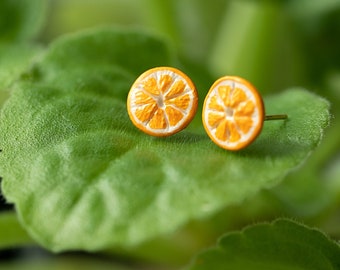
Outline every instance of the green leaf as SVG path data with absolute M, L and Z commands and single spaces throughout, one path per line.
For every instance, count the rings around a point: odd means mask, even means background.
M 45 269 L 54 270 L 71 270 L 75 269 L 90 270 L 136 270 L 141 268 L 134 268 L 122 266 L 109 260 L 98 257 L 92 256 L 86 256 L 86 253 L 82 256 L 73 255 L 55 256 L 51 256 L 49 253 L 46 257 L 44 253 L 35 256 L 36 251 L 29 253 L 30 250 L 26 250 L 29 255 L 30 254 L 31 258 L 27 258 L 23 256 L 16 260 L 2 261 L 1 260 L 0 265 L 1 269 L 12 270 L 47 270 Z
M 44 38 L 51 41 L 63 34 L 73 32 L 79 31 L 83 29 L 89 28 L 101 25 L 138 25 L 138 27 L 144 27 L 143 17 L 150 16 L 153 15 L 149 13 L 151 8 L 149 4 L 150 0 L 145 1 L 135 0 L 105 0 L 87 1 L 71 0 L 65 1 L 53 1 L 53 8 L 46 24 L 46 29 L 44 32 Z
M 46 247 L 55 251 L 71 249 L 99 250 L 114 247 L 129 247 L 173 231 L 193 219 L 206 217 L 229 205 L 235 204 L 253 195 L 261 189 L 275 185 L 293 169 L 301 164 L 318 144 L 329 121 L 329 102 L 304 90 L 294 89 L 265 99 L 268 113 L 287 113 L 290 118 L 286 121 L 267 122 L 259 139 L 246 149 L 238 152 L 223 151 L 211 142 L 200 125 L 168 138 L 154 138 L 141 133 L 133 126 L 128 117 L 125 104 L 129 86 L 142 71 L 153 66 L 170 65 L 174 62 L 166 47 L 160 40 L 148 35 L 131 31 L 127 32 L 106 28 L 66 37 L 54 43 L 42 59 L 25 77 L 15 90 L 3 109 L 0 120 L 0 143 L 2 151 L 0 158 L 0 170 L 3 177 L 3 192 L 7 199 L 15 204 L 20 220 L 32 237 Z
M 340 249 L 339 245 L 328 238 L 318 230 L 309 228 L 295 222 L 283 219 L 280 219 L 271 224 L 261 224 L 249 227 L 240 232 L 229 233 L 220 239 L 217 246 L 201 253 L 187 269 L 197 270 L 210 269 L 218 270 L 221 269 L 259 269 L 263 270 L 270 269 L 290 270 L 315 269 L 339 269 L 340 265 Z
M 13 212 L 3 212 L 1 213 L 0 214 L 0 250 L 6 248 L 11 248 L 19 246 L 28 245 L 33 243 L 33 241 L 27 234 L 27 233 L 22 227 L 19 223 L 16 214 Z
M 8 90 L 9 86 L 17 79 L 23 70 L 27 69 L 27 68 L 36 54 L 41 50 L 40 46 L 27 42 L 36 38 L 42 28 L 46 13 L 48 1 L 40 0 L 24 1 L 26 0 L 4 0 L 0 2 L 0 85 L 0 108 L 9 94 L 3 90 Z
M 339 182 L 340 178 L 339 170 L 335 170 L 338 168 L 337 160 L 339 155 L 340 140 L 339 139 L 339 118 L 334 118 L 332 125 L 327 131 L 325 138 L 320 146 L 311 158 L 298 170 L 288 176 L 282 183 L 271 190 L 271 194 L 277 198 L 285 212 L 290 216 L 306 219 L 317 218 L 324 221 L 326 217 L 333 213 L 332 209 L 336 212 L 340 190 Z
M 29 66 L 38 53 L 42 50 L 40 46 L 28 44 L 7 44 L 1 45 L 0 43 L 0 94 L 4 96 L 7 95 L 1 91 L 8 90 L 9 86 L 17 79 L 19 79 L 21 73 L 25 71 Z M 1 95 L 0 98 L 0 106 L 1 104 Z
M 1 108 L 3 104 L 8 97 L 8 93 L 6 92 L 0 91 L 0 108 Z
M 47 6 L 48 1 L 42 0 L 32 0 L 28 1 L 24 0 L 2 0 L 0 3 L 0 42 L 11 42 L 27 40 L 34 38 L 40 31 L 42 27 L 45 18 Z

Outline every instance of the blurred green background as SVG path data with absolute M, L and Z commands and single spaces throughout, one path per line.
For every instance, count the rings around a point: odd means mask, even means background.
M 188 250 L 187 254 L 174 254 L 175 260 L 179 256 L 185 262 L 196 249 L 213 244 L 220 234 L 259 221 L 269 221 L 282 216 L 295 218 L 320 228 L 335 239 L 340 239 L 340 57 L 340 0 L 278 0 L 274 1 L 256 0 L 67 0 L 51 0 L 46 7 L 46 17 L 36 13 L 27 23 L 32 23 L 36 20 L 45 20 L 41 29 L 35 33 L 32 42 L 39 48 L 46 46 L 59 36 L 99 25 L 115 25 L 145 29 L 166 39 L 178 56 L 178 60 L 184 71 L 188 73 L 200 88 L 208 90 L 213 81 L 223 75 L 236 75 L 244 77 L 253 83 L 263 95 L 275 94 L 289 87 L 301 86 L 326 98 L 331 102 L 333 118 L 322 143 L 302 167 L 288 175 L 280 185 L 264 191 L 241 204 L 224 210 L 208 220 L 192 222 L 175 235 L 169 237 L 171 242 L 175 242 Z M 39 265 L 29 260 L 33 269 L 71 269 L 76 265 L 83 265 L 84 269 L 113 269 L 112 261 L 127 263 L 120 256 L 112 258 L 88 258 L 84 261 L 83 256 L 75 255 L 76 259 L 62 256 L 57 263 L 55 257 L 34 250 L 33 254 L 39 258 Z M 30 269 L 29 264 L 18 262 L 18 258 L 30 258 L 25 251 L 1 252 L 5 269 Z M 13 16 L 0 19 L 2 26 L 0 35 L 6 35 L 6 20 L 15 20 L 18 12 L 14 10 Z M 155 243 L 149 242 L 135 253 L 142 257 Z M 129 269 L 141 269 L 141 264 L 135 265 L 128 260 Z M 5 100 L 8 94 L 4 90 L 0 95 L 0 101 Z

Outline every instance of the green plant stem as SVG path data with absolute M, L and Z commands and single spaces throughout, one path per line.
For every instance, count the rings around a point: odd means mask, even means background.
M 18 220 L 17 216 L 15 212 L 5 212 L 0 214 L 0 249 L 3 249 L 29 245 L 34 243 L 34 242 L 24 229 L 23 229 Z

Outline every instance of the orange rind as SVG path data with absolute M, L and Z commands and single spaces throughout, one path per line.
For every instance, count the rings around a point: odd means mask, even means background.
M 223 148 L 229 150 L 239 150 L 247 146 L 254 141 L 261 132 L 265 115 L 264 105 L 261 97 L 254 86 L 246 80 L 242 78 L 234 76 L 226 76 L 217 80 L 210 89 L 205 99 L 203 107 L 202 116 L 203 125 L 208 135 L 214 143 Z
M 179 70 L 171 67 L 158 67 L 148 70 L 138 77 L 131 87 L 127 100 L 127 108 L 129 116 L 133 124 L 139 129 L 147 134 L 159 137 L 170 136 L 184 129 L 191 121 L 195 115 L 198 103 L 198 97 L 196 89 L 189 77 Z

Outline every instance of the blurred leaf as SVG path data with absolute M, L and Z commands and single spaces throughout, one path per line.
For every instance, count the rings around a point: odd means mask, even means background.
M 8 90 L 9 86 L 17 79 L 19 79 L 21 73 L 28 68 L 35 56 L 41 51 L 40 47 L 36 45 L 26 44 L 10 44 L 2 45 L 0 44 L 0 107 L 2 102 L 2 97 L 5 99 L 6 94 L 1 92 L 3 90 Z
M 271 224 L 262 224 L 251 226 L 240 232 L 236 232 L 225 235 L 219 241 L 217 246 L 201 253 L 188 269 L 197 270 L 212 269 L 217 270 L 221 269 L 225 270 L 230 269 L 259 269 L 263 270 L 270 269 L 290 270 L 315 269 L 338 269 L 340 266 L 340 248 L 338 244 L 332 241 L 319 231 L 288 220 L 278 220 Z
M 15 203 L 21 222 L 35 239 L 46 247 L 55 251 L 70 249 L 98 250 L 113 247 L 130 247 L 163 234 L 173 231 L 193 219 L 206 217 L 229 205 L 240 202 L 263 188 L 275 185 L 294 168 L 300 165 L 320 142 L 323 132 L 329 121 L 329 105 L 327 101 L 304 90 L 294 89 L 265 99 L 268 113 L 288 113 L 289 120 L 266 123 L 260 138 L 247 149 L 237 152 L 230 152 L 220 149 L 209 140 L 202 127 L 192 127 L 190 132 L 184 132 L 168 138 L 156 138 L 140 133 L 129 121 L 125 104 L 129 86 L 138 74 L 151 66 L 170 65 L 173 61 L 162 42 L 150 36 L 132 31 L 126 32 L 106 28 L 66 37 L 53 44 L 39 63 L 24 77 L 30 80 L 19 83 L 3 110 L 0 121 L 0 143 L 3 148 L 0 160 L 4 194 L 9 201 Z
M 42 0 L 0 0 L 0 42 L 11 42 L 26 41 L 31 39 L 35 37 L 41 30 L 45 18 L 48 1 Z
M 147 7 L 144 14 L 145 25 L 150 28 L 169 37 L 176 45 L 181 54 L 197 63 L 203 61 L 207 61 L 211 49 L 215 41 L 215 36 L 219 29 L 220 22 L 224 15 L 226 6 L 229 1 L 221 0 L 214 0 L 208 3 L 204 0 L 183 0 L 179 1 L 167 0 L 160 1 L 154 0 L 143 1 Z
M 308 78 L 309 84 L 315 84 L 322 85 L 325 75 L 328 76 L 330 71 L 339 70 L 340 53 L 339 52 L 340 41 L 339 37 L 340 33 L 339 29 L 340 25 L 340 1 L 336 0 L 314 1 L 303 0 L 301 1 L 290 1 L 289 5 L 289 12 L 297 23 L 296 25 L 299 29 L 300 39 L 303 43 L 304 52 L 307 57 L 305 57 L 305 65 L 308 69 Z M 323 95 L 328 95 L 326 87 L 320 87 Z
M 340 1 L 336 0 L 325 0 L 321 1 L 313 0 L 315 1 L 307 0 L 302 0 L 298 1 L 288 1 L 288 7 L 290 11 L 296 18 L 298 20 L 304 25 L 306 31 L 311 30 L 310 28 L 314 28 L 317 24 L 319 19 L 324 16 L 340 7 Z M 310 24 L 309 26 L 306 24 Z
M 332 108 L 334 112 L 336 119 L 340 114 L 340 67 L 337 71 L 333 70 L 327 72 L 325 80 L 326 81 L 325 83 L 328 90 L 328 95 L 331 100 L 332 100 L 333 106 Z
M 93 27 L 95 26 L 112 24 L 121 25 L 135 25 L 142 26 L 142 17 L 145 11 L 148 8 L 145 4 L 145 0 L 98 0 L 94 1 L 72 0 L 59 0 L 51 2 L 51 12 L 46 27 L 44 38 L 50 41 L 63 34 L 78 31 L 82 29 Z
M 198 63 L 206 60 L 215 41 L 215 34 L 218 33 L 220 21 L 224 14 L 228 1 L 222 0 L 213 0 L 207 5 L 205 0 L 165 0 L 161 1 L 153 0 L 101 0 L 93 1 L 71 0 L 58 0 L 53 3 L 53 11 L 49 17 L 45 38 L 51 40 L 55 37 L 61 34 L 72 32 L 89 27 L 106 24 L 137 26 L 151 31 L 164 36 L 170 40 L 176 47 L 182 56 L 190 59 Z
M 215 46 L 212 51 L 209 65 L 211 70 L 218 76 L 229 74 L 236 75 L 247 78 L 259 89 L 263 92 L 270 93 L 295 85 L 301 85 L 305 79 L 305 69 L 303 56 L 303 52 L 300 47 L 300 41 L 294 22 L 281 1 L 238 1 L 232 0 L 227 8 L 225 18 L 220 27 L 220 32 L 217 36 Z
M 15 212 L 3 212 L 1 213 L 0 214 L 0 250 L 6 248 L 10 248 L 31 244 L 33 243 L 33 241 L 27 234 L 27 233 L 22 227 L 19 223 Z
M 0 83 L 0 108 L 8 96 L 8 93 L 3 91 L 8 89 L 11 84 L 18 78 L 22 71 L 27 68 L 36 54 L 40 51 L 40 47 L 29 42 L 36 37 L 41 30 L 44 22 L 47 11 L 47 7 L 48 1 L 40 0 L 24 1 L 26 0 L 2 0 L 0 3 Z
M 3 104 L 8 97 L 9 93 L 2 91 L 0 91 L 0 108 L 1 108 Z
M 34 258 L 35 253 L 29 254 L 30 251 L 28 249 L 28 255 L 31 255 L 32 258 L 20 259 L 10 262 L 0 262 L 0 269 L 13 270 L 72 270 L 76 269 L 89 270 L 133 270 L 133 268 L 121 266 L 110 261 L 99 258 L 88 257 L 84 256 L 72 256 L 48 257 L 50 256 Z
M 336 183 L 331 175 L 333 175 L 329 171 L 334 159 L 339 153 L 340 146 L 339 131 L 338 127 L 340 123 L 336 118 L 332 123 L 332 125 L 326 132 L 324 140 L 313 156 L 298 170 L 292 173 L 279 185 L 273 188 L 271 191 L 282 204 L 282 206 L 289 215 L 307 219 L 312 219 L 318 217 L 323 217 L 319 222 L 323 220 L 325 215 L 327 216 L 327 209 L 333 207 L 340 193 L 340 186 L 337 187 Z

